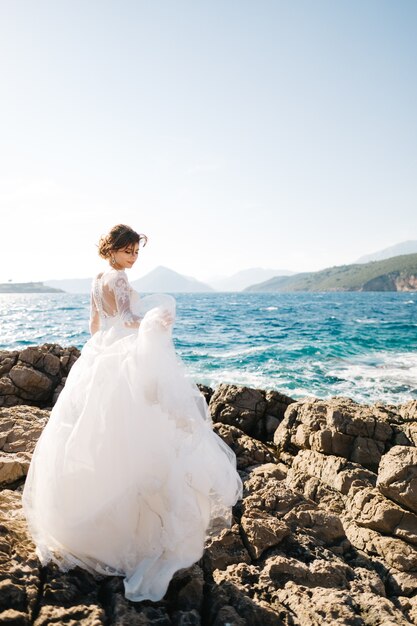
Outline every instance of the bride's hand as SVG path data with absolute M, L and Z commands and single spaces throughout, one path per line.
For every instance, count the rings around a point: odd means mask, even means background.
M 174 319 L 170 312 L 169 311 L 165 311 L 161 317 L 160 321 L 161 325 L 165 328 L 167 328 L 173 324 L 174 320 Z

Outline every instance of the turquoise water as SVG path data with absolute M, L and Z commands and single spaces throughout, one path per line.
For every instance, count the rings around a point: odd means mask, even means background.
M 295 398 L 311 395 L 322 397 L 345 395 L 360 401 L 402 402 L 417 397 L 417 293 L 298 293 L 286 294 L 204 293 L 200 294 L 175 294 L 177 305 L 177 318 L 173 332 L 174 344 L 194 380 L 214 387 L 220 382 L 230 382 L 267 389 L 277 389 Z M 89 296 L 85 295 L 59 294 L 24 294 L 20 295 L 0 295 L 0 349 L 20 349 L 25 346 L 51 342 L 82 347 L 88 337 Z

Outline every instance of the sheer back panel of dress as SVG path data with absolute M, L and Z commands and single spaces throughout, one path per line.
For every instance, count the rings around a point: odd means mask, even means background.
M 130 327 L 136 324 L 138 320 L 138 316 L 134 315 L 131 309 L 131 289 L 125 271 L 112 269 L 98 275 L 94 280 L 92 291 L 91 305 L 93 310 L 91 312 L 91 319 L 98 315 L 101 329 L 108 324 L 109 317 L 115 320 L 119 317 L 125 326 Z

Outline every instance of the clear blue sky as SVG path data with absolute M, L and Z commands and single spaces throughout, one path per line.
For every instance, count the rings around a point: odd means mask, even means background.
M 255 266 L 305 271 L 353 261 L 359 256 L 417 236 L 417 2 L 413 0 L 147 0 L 0 0 L 0 280 L 33 280 L 90 276 L 100 265 L 94 243 L 114 223 L 126 222 L 150 238 L 130 278 L 134 279 L 160 264 L 201 279 Z

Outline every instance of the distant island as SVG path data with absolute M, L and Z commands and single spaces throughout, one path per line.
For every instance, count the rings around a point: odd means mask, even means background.
M 366 292 L 377 291 L 390 292 L 403 291 L 417 291 L 417 253 L 397 256 L 387 259 L 361 264 L 355 264 L 331 267 L 315 272 L 301 273 L 290 276 L 277 276 L 264 282 L 252 285 L 242 291 L 248 292 L 287 292 L 304 291 L 308 292 L 329 291 L 362 291 Z
M 0 293 L 61 293 L 65 293 L 62 289 L 54 288 L 46 285 L 42 282 L 38 282 L 18 283 L 9 282 L 7 283 L 0 283 Z

